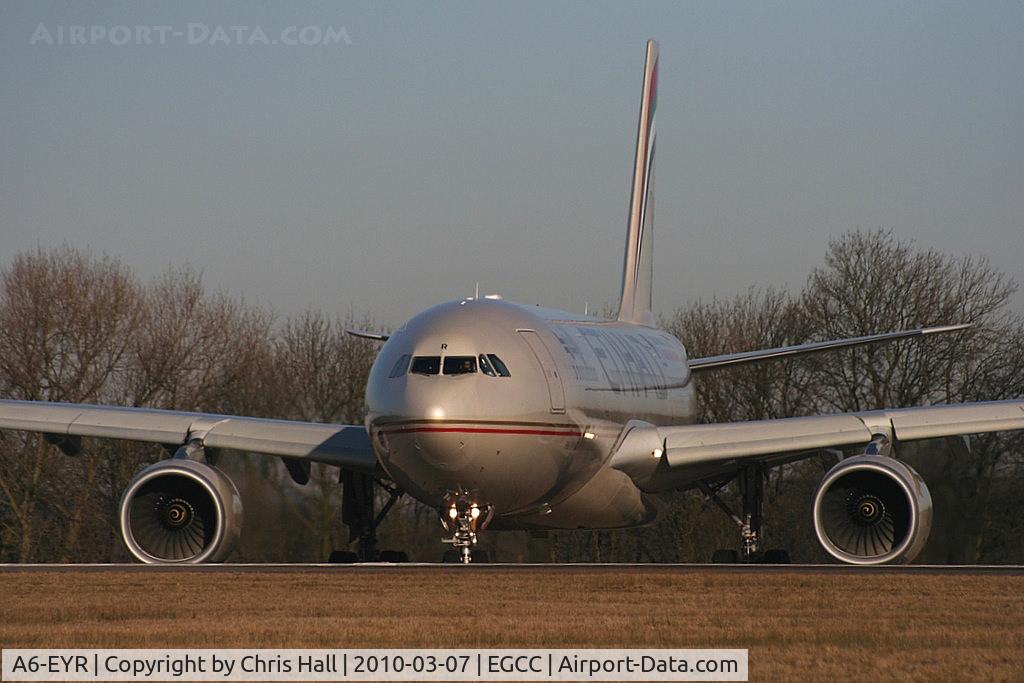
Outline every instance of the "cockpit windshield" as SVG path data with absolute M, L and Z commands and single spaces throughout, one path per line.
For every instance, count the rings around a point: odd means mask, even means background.
M 439 356 L 419 356 L 413 358 L 410 370 L 412 374 L 434 375 L 438 374 L 440 370 L 441 360 Z
M 507 367 L 497 355 L 493 354 L 487 354 L 487 358 L 490 360 L 491 364 L 498 375 L 502 377 L 511 377 L 510 373 Z
M 406 373 L 425 375 L 437 375 L 442 373 L 449 376 L 473 374 L 479 370 L 482 374 L 491 377 L 511 377 L 508 369 L 498 356 L 494 354 L 480 354 L 476 356 L 470 355 L 460 356 L 417 356 L 410 358 L 409 354 L 400 357 L 393 367 L 389 376 L 393 378 L 398 377 Z
M 474 356 L 445 356 L 443 363 L 443 374 L 448 375 L 470 374 L 475 373 L 477 368 L 476 359 Z
M 405 374 L 409 368 L 410 358 L 410 354 L 404 354 L 395 363 L 389 375 L 389 378 L 396 378 Z

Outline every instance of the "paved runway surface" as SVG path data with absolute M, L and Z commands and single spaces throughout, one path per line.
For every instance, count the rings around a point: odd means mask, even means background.
M 847 565 L 786 565 L 742 564 L 724 565 L 702 564 L 546 564 L 499 563 L 467 565 L 423 563 L 361 563 L 357 564 L 220 564 L 188 565 L 94 564 L 0 564 L 0 573 L 39 572 L 164 572 L 168 571 L 270 573 L 369 573 L 474 571 L 478 572 L 505 571 L 519 572 L 560 571 L 595 573 L 606 572 L 661 572 L 705 574 L 718 573 L 782 573 L 823 575 L 861 573 L 865 574 L 938 575 L 1024 575 L 1024 565 L 893 565 L 862 567 Z

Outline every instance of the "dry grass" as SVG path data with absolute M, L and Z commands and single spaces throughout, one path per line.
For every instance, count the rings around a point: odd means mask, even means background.
M 264 573 L 175 571 L 0 573 L 0 647 L 558 647 L 581 646 L 749 648 L 751 679 L 1024 680 L 1024 576 L 974 575 L 704 572 L 671 570 L 590 572 L 575 570 L 506 571 L 451 567 L 431 570 L 401 569 L 377 572 L 347 571 Z

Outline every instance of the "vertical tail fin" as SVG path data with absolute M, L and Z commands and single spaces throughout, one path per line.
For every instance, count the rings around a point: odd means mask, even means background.
M 654 322 L 652 311 L 653 247 L 652 241 L 653 203 L 653 180 L 655 145 L 655 114 L 657 102 L 658 48 L 656 41 L 649 40 L 647 44 L 643 87 L 638 129 L 634 171 L 624 262 L 621 300 L 617 318 L 621 321 L 653 326 Z

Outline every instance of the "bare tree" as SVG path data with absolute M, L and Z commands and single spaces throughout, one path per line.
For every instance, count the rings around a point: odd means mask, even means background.
M 139 323 L 139 290 L 129 271 L 110 258 L 91 259 L 67 248 L 50 252 L 39 251 L 16 257 L 10 267 L 0 273 L 0 385 L 5 396 L 35 400 L 94 402 L 109 399 L 109 382 L 123 367 L 128 347 Z M 8 508 L 2 535 L 16 538 L 16 558 L 22 562 L 36 559 L 39 539 L 61 537 L 65 544 L 76 545 L 84 516 L 91 512 L 89 489 L 97 480 L 98 459 L 86 453 L 75 459 L 53 458 L 51 447 L 38 434 L 8 437 L 0 461 L 0 496 Z
M 678 311 L 664 326 L 683 342 L 691 358 L 783 346 L 809 341 L 814 331 L 803 315 L 798 302 L 784 291 L 773 289 L 760 290 L 751 288 L 746 293 L 725 301 L 698 302 Z M 806 392 L 806 369 L 798 363 L 776 362 L 702 373 L 695 379 L 702 421 L 714 422 L 748 419 L 768 419 L 805 413 L 813 408 Z
M 262 414 L 276 411 L 273 398 L 264 393 L 269 384 L 264 378 L 273 366 L 271 337 L 272 315 L 222 293 L 211 295 L 206 293 L 200 276 L 189 268 L 168 271 L 145 290 L 140 328 L 131 347 L 133 362 L 125 378 L 124 394 L 131 404 L 180 409 L 228 413 L 246 410 Z
M 300 316 L 288 319 L 278 335 L 275 350 L 275 365 L 280 371 L 284 401 L 283 405 L 291 417 L 308 421 L 360 423 L 365 415 L 365 386 L 377 350 L 372 342 L 346 334 L 346 328 L 373 328 L 375 323 L 371 319 L 356 320 L 351 314 L 344 319 L 332 319 L 317 311 L 308 311 Z
M 849 411 L 947 401 L 961 399 L 979 365 L 989 356 L 994 334 L 1001 334 L 1013 317 L 1007 305 L 1017 285 L 984 261 L 968 257 L 955 258 L 932 250 L 917 250 L 912 243 L 897 240 L 891 230 L 870 232 L 854 231 L 831 242 L 823 266 L 813 270 L 801 300 L 808 324 L 824 338 L 843 338 L 884 331 L 962 323 L 975 326 L 965 332 L 864 347 L 815 359 L 814 372 L 821 407 L 837 411 Z

